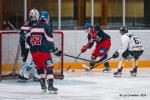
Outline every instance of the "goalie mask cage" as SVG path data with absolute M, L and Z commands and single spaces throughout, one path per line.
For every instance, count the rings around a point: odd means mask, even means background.
M 9 30 L 11 31 L 0 31 L 0 74 L 1 76 L 6 75 L 13 72 L 14 74 L 13 69 L 17 52 L 18 45 L 19 41 L 19 34 L 16 32 L 12 30 L 13 31 Z M 54 63 L 54 77 L 58 79 L 62 79 L 64 78 L 63 71 L 63 56 L 59 57 L 58 57 L 51 53 L 52 54 L 52 58 Z M 62 52 L 63 50 L 63 33 L 59 31 L 54 31 L 53 33 L 54 38 L 54 42 L 57 48 L 58 47 Z M 21 54 L 20 54 L 19 53 L 19 58 L 16 64 L 15 69 L 15 73 L 18 73 L 20 68 L 21 68 L 22 60 Z M 21 53 L 21 50 L 20 52 Z

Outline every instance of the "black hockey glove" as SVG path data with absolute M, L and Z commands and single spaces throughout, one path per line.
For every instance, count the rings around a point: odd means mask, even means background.
M 59 56 L 63 55 L 62 54 L 62 51 L 58 50 L 58 48 L 56 48 L 56 52 L 55 50 L 54 55 Z
M 115 58 L 119 57 L 119 53 L 116 51 L 113 55 L 112 57 Z

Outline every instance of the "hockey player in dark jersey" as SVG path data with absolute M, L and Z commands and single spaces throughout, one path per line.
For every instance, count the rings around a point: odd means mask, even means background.
M 96 60 L 97 57 L 101 57 L 100 58 L 99 62 L 104 60 L 107 59 L 109 48 L 110 50 L 111 43 L 111 39 L 109 35 L 104 32 L 98 23 L 93 26 L 92 27 L 90 23 L 85 23 L 84 27 L 84 31 L 85 29 L 87 33 L 88 31 L 88 37 L 87 35 L 88 40 L 88 44 L 84 45 L 81 50 L 81 51 L 83 54 L 86 50 L 91 48 L 94 44 L 95 41 L 96 45 L 95 48 L 91 56 L 91 58 L 93 62 L 90 63 L 90 69 L 92 69 L 92 68 L 95 64 L 96 63 L 92 63 Z M 108 62 L 106 62 L 105 64 L 104 62 L 105 68 L 103 71 L 104 72 L 109 72 L 110 70 L 110 66 Z
M 39 79 L 38 78 L 37 72 L 35 68 L 36 67 L 33 61 L 32 62 L 32 58 L 31 55 L 29 51 L 29 47 L 27 43 L 26 42 L 25 37 L 26 39 L 26 34 L 30 31 L 31 27 L 37 23 L 39 18 L 39 14 L 38 10 L 34 9 L 31 9 L 29 13 L 29 18 L 25 21 L 23 26 L 21 27 L 20 38 L 21 51 L 21 55 L 23 59 L 23 63 L 20 70 L 19 69 L 19 73 L 18 78 L 22 80 L 19 80 L 19 82 L 26 82 L 26 80 L 28 80 L 31 76 L 35 81 L 35 79 Z
M 30 46 L 30 50 L 32 55 L 32 57 L 37 67 L 36 67 L 38 75 L 39 75 L 41 88 L 44 91 L 42 92 L 46 92 L 47 90 L 46 81 L 47 79 L 48 89 L 51 94 L 52 93 L 57 93 L 57 87 L 56 89 L 53 85 L 54 78 L 53 77 L 53 64 L 52 57 L 50 53 L 51 52 L 52 52 L 57 56 L 61 56 L 62 52 L 56 48 L 53 42 L 53 32 L 52 28 L 48 25 L 49 21 L 49 15 L 47 11 L 42 11 L 40 14 L 39 20 L 39 24 L 36 25 L 32 27 L 31 31 L 27 34 L 27 41 Z
M 21 51 L 21 55 L 23 58 L 23 62 L 25 62 L 26 61 L 29 49 L 27 46 L 25 39 L 26 35 L 30 30 L 30 29 L 33 25 L 37 23 L 39 16 L 39 12 L 35 9 L 31 9 L 29 13 L 29 18 L 26 20 L 21 28 L 20 37 Z

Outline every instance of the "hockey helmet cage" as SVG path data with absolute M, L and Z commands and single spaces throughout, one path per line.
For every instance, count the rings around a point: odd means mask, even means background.
M 83 29 L 86 30 L 91 27 L 91 24 L 87 22 L 87 23 L 84 24 Z
M 39 11 L 35 9 L 31 9 L 29 13 L 29 18 L 31 18 L 31 20 L 38 20 L 39 18 Z
M 121 28 L 120 26 L 120 32 L 123 36 L 125 33 L 128 33 L 128 28 L 126 26 L 122 26 Z

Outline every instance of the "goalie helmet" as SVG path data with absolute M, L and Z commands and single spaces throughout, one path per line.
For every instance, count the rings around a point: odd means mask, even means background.
M 128 33 L 128 28 L 126 26 L 122 26 L 121 28 L 120 26 L 120 32 L 123 36 L 125 33 Z
M 39 11 L 35 9 L 31 9 L 29 13 L 29 18 L 34 21 L 39 19 Z
M 47 11 L 44 11 L 40 12 L 40 15 L 39 20 L 42 21 L 46 21 L 48 24 L 49 20 L 49 13 Z

